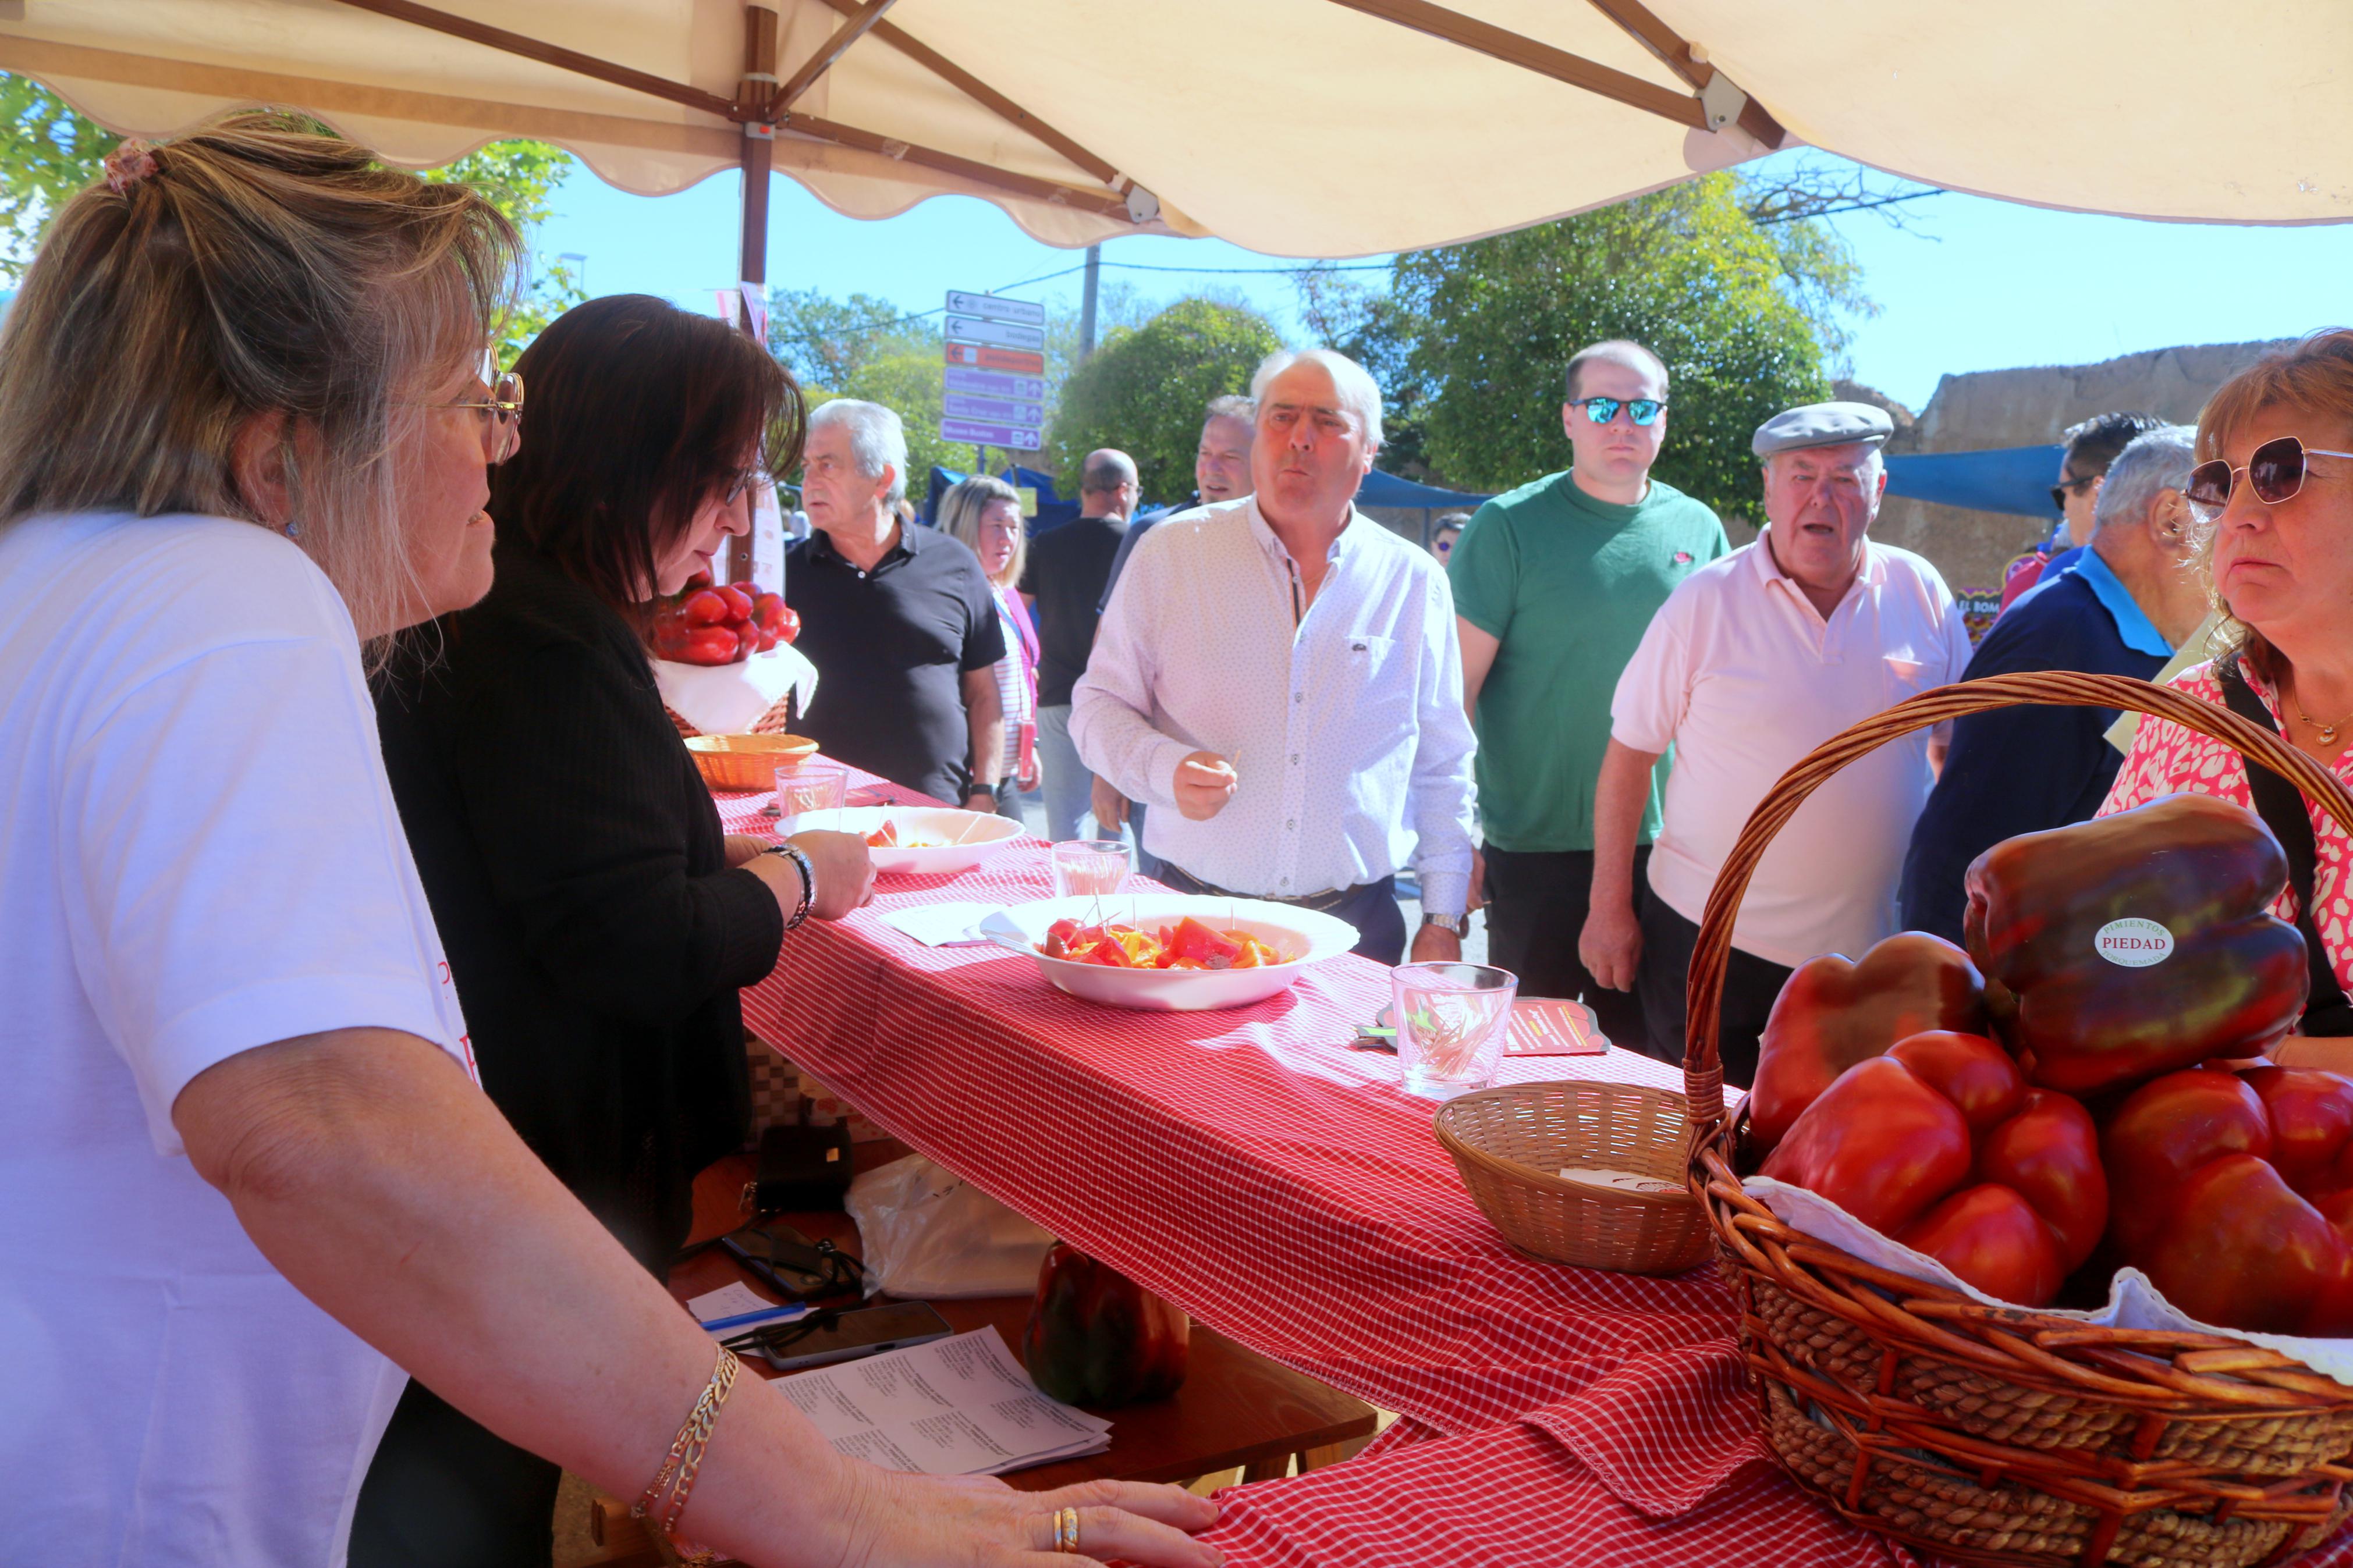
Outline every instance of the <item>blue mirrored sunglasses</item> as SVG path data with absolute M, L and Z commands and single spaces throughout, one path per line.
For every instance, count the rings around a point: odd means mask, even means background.
M 1649 427 L 1667 406 L 1665 401 L 1644 398 L 1628 401 L 1603 395 L 1573 400 L 1572 405 L 1583 408 L 1590 423 L 1598 426 L 1610 424 L 1621 407 L 1627 410 L 1633 425 Z

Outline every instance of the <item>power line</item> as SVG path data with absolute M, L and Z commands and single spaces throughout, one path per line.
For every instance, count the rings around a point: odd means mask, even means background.
M 1102 268 L 1168 274 L 1237 275 L 1241 274 L 1296 276 L 1307 272 L 1388 271 L 1392 268 L 1390 262 L 1329 265 L 1310 262 L 1295 267 L 1190 267 L 1156 265 L 1103 260 Z M 860 335 L 895 329 L 945 313 L 945 304 L 889 321 L 845 329 L 839 335 Z M 1001 295 L 1023 288 L 1075 275 L 1084 270 L 1083 264 L 997 287 L 990 292 Z M 784 341 L 807 342 L 817 340 L 810 334 L 801 334 Z

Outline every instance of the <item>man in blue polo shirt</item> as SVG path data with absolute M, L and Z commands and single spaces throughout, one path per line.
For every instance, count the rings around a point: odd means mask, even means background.
M 2193 460 L 2194 429 L 2168 425 L 2138 436 L 2116 458 L 2098 493 L 2093 538 L 2073 563 L 2022 595 L 1989 633 L 1968 666 L 1965 679 L 2012 672 L 2060 669 L 2151 679 L 2200 624 L 2207 610 L 2205 587 L 2192 568 L 2189 509 L 2182 492 Z M 1961 941 L 1964 873 L 1976 856 L 2005 838 L 2090 819 L 2105 797 L 2123 760 L 2103 733 L 2117 718 L 2114 710 L 2036 705 L 2008 708 L 1957 721 L 1946 765 L 1913 831 L 1899 895 L 1904 925 Z

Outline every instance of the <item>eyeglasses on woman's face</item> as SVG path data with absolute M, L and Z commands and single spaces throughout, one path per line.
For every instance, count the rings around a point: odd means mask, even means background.
M 723 505 L 733 508 L 748 493 L 773 483 L 773 477 L 763 468 L 755 467 L 740 472 L 723 495 Z
M 510 372 L 500 374 L 491 384 L 488 398 L 462 399 L 427 406 L 477 410 L 484 416 L 482 425 L 485 461 L 494 466 L 513 455 L 520 444 L 520 418 L 523 399 L 523 383 L 519 374 Z
M 2255 498 L 2268 506 L 2284 502 L 2299 493 L 2309 473 L 2309 457 L 2353 459 L 2353 453 L 2306 447 L 2296 436 L 2285 436 L 2263 443 L 2254 449 L 2246 467 L 2235 469 L 2225 458 L 2213 458 L 2192 467 L 2183 494 L 2203 518 L 2210 521 L 2226 510 L 2239 476 L 2243 473 Z

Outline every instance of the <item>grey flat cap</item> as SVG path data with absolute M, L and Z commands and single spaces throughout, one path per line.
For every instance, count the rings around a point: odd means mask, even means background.
M 1861 442 L 1881 443 L 1894 433 L 1893 421 L 1885 412 L 1873 405 L 1853 402 L 1825 402 L 1789 409 L 1768 419 L 1756 430 L 1751 449 L 1759 459 L 1794 450 Z

